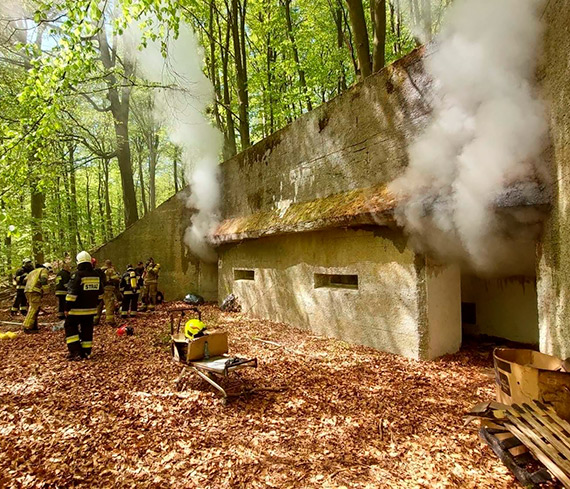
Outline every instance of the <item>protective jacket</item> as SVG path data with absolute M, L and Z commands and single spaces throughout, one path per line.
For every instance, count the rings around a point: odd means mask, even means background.
M 77 315 L 95 315 L 97 311 L 97 305 L 103 294 L 103 288 L 99 273 L 94 269 L 90 263 L 80 263 L 77 268 L 77 271 L 71 275 L 68 287 L 68 292 L 66 296 L 66 308 L 70 316 Z
M 140 277 L 137 273 L 136 270 L 132 268 L 128 268 L 126 272 L 122 276 L 120 284 L 120 291 L 125 295 L 139 294 Z
M 71 276 L 71 272 L 67 270 L 63 269 L 57 273 L 55 280 L 55 292 L 56 296 L 65 295 L 67 294 L 68 283 L 69 283 Z
M 114 289 L 119 285 L 121 278 L 113 266 L 109 267 L 101 267 L 104 275 L 104 289 Z
M 25 289 L 26 280 L 29 273 L 33 270 L 33 266 L 23 266 L 16 271 L 13 281 L 14 286 L 18 289 L 23 290 Z
M 25 293 L 36 293 L 43 294 L 49 292 L 48 278 L 49 276 L 48 271 L 45 267 L 41 266 L 30 272 L 27 276 L 25 287 Z
M 144 281 L 145 285 L 148 284 L 157 283 L 158 281 L 159 274 L 160 268 L 160 264 L 148 264 L 145 269 L 145 276 Z

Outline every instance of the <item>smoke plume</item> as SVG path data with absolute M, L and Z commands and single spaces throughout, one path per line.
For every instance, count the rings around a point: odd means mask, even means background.
M 213 101 L 213 88 L 209 80 L 203 73 L 203 52 L 194 35 L 188 27 L 181 25 L 179 38 L 169 39 L 163 47 L 159 42 L 149 41 L 147 47 L 139 52 L 137 59 L 137 71 L 147 80 L 163 87 L 154 89 L 155 95 L 156 116 L 164 123 L 171 141 L 182 148 L 182 160 L 185 178 L 190 187 L 190 195 L 186 203 L 189 208 L 196 210 L 191 219 L 191 224 L 186 230 L 184 239 L 190 250 L 204 260 L 213 261 L 217 259 L 216 252 L 207 244 L 207 238 L 215 229 L 219 221 L 219 210 L 220 191 L 218 182 L 219 170 L 219 160 L 223 139 L 219 130 L 211 124 L 206 115 L 207 108 Z M 134 35 L 130 38 L 141 37 Z
M 433 112 L 430 122 L 409 148 L 409 165 L 402 177 L 392 182 L 390 189 L 403 200 L 396 213 L 397 220 L 411 236 L 419 251 L 432 253 L 446 260 L 460 261 L 481 272 L 493 273 L 498 263 L 504 264 L 516 255 L 514 243 L 518 240 L 532 241 L 526 236 L 508 232 L 498 220 L 494 202 L 510 184 L 522 181 L 536 181 L 543 172 L 541 155 L 545 144 L 547 128 L 543 107 L 533 88 L 540 31 L 539 0 L 457 0 L 450 8 L 433 52 L 426 60 L 426 68 L 434 79 Z

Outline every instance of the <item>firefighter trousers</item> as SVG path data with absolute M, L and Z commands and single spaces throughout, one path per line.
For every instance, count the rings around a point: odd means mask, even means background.
M 147 283 L 145 286 L 147 290 L 147 305 L 149 310 L 152 311 L 155 309 L 156 305 L 157 294 L 157 290 L 158 284 L 155 282 L 150 282 L 152 283 Z
M 115 287 L 105 287 L 104 292 L 103 300 L 105 307 L 106 315 L 106 321 L 108 325 L 114 325 L 115 323 L 114 311 L 115 311 Z
M 57 294 L 58 302 L 58 313 L 57 315 L 59 319 L 65 319 L 65 312 L 66 298 L 66 294 Z
M 137 317 L 137 310 L 139 294 L 126 294 L 126 292 L 123 296 L 121 308 L 121 318 L 125 318 L 129 316 L 129 309 L 130 311 L 130 317 Z
M 93 315 L 68 315 L 65 321 L 64 330 L 65 328 L 66 342 L 69 351 L 72 356 L 76 356 L 85 357 L 91 354 L 92 349 L 93 331 Z
M 23 323 L 24 330 L 31 331 L 38 330 L 38 317 L 40 309 L 42 294 L 35 292 L 29 292 L 25 294 L 29 304 L 29 308 Z
M 24 289 L 17 288 L 16 292 L 16 296 L 11 310 L 12 313 L 16 313 L 19 311 L 21 314 L 26 315 L 28 310 L 28 302 L 25 294 Z
M 97 305 L 96 313 L 93 319 L 93 323 L 94 325 L 98 325 L 99 324 L 103 309 L 104 303 L 103 299 L 100 299 Z

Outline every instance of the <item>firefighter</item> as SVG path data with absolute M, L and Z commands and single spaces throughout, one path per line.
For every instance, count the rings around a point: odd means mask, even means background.
M 120 291 L 122 292 L 123 296 L 121 308 L 121 318 L 127 318 L 130 310 L 130 317 L 136 317 L 137 315 L 138 300 L 139 296 L 140 277 L 132 265 L 128 265 L 126 271 L 121 278 L 120 287 Z
M 65 317 L 65 307 L 68 284 L 70 280 L 71 276 L 70 267 L 70 263 L 64 262 L 61 269 L 56 276 L 55 283 L 55 293 L 58 300 L 58 318 L 64 321 Z
M 103 297 L 106 313 L 106 321 L 108 325 L 115 325 L 115 319 L 114 315 L 115 307 L 115 298 L 117 293 L 117 289 L 120 283 L 120 277 L 117 272 L 112 263 L 111 260 L 106 260 L 104 265 L 101 270 L 103 271 L 104 277 L 104 293 Z
M 22 267 L 17 270 L 13 282 L 16 288 L 16 294 L 14 302 L 11 308 L 11 314 L 15 315 L 19 312 L 25 316 L 28 311 L 28 304 L 25 293 L 25 287 L 27 276 L 34 269 L 32 262 L 28 257 L 22 261 Z
M 71 276 L 66 297 L 66 314 L 65 327 L 66 342 L 69 352 L 68 359 L 76 360 L 89 358 L 92 350 L 93 330 L 93 320 L 96 313 L 98 302 L 102 299 L 103 289 L 100 276 L 93 268 L 90 254 L 82 250 L 76 257 L 77 269 Z
M 144 312 L 147 310 L 147 290 L 144 285 L 145 271 L 145 264 L 140 260 L 135 268 L 136 275 L 139 276 L 139 290 L 140 290 L 139 294 L 141 302 L 141 306 L 139 307 L 139 311 Z
M 145 289 L 146 303 L 149 311 L 154 311 L 156 306 L 156 302 L 158 285 L 158 280 L 160 269 L 160 264 L 155 263 L 154 259 L 150 257 L 145 267 L 144 284 Z
M 51 264 L 47 263 L 38 266 L 29 273 L 26 280 L 25 291 L 26 297 L 29 304 L 29 308 L 23 323 L 24 333 L 35 333 L 39 332 L 38 321 L 37 321 L 40 309 L 42 297 L 49 292 L 49 287 L 48 283 L 49 275 L 52 271 Z
M 97 260 L 93 257 L 91 260 L 91 264 L 93 269 L 98 275 L 101 281 L 102 287 L 105 282 L 105 276 L 104 272 L 101 268 L 97 267 Z M 98 325 L 101 317 L 104 303 L 103 296 L 102 294 L 100 301 L 97 305 L 97 311 L 93 321 L 93 325 Z

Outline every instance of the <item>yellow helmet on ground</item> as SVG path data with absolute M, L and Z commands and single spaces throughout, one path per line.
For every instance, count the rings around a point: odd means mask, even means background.
M 197 334 L 206 329 L 206 325 L 198 319 L 191 319 L 186 322 L 185 326 L 184 331 L 185 336 L 189 339 L 193 339 Z

